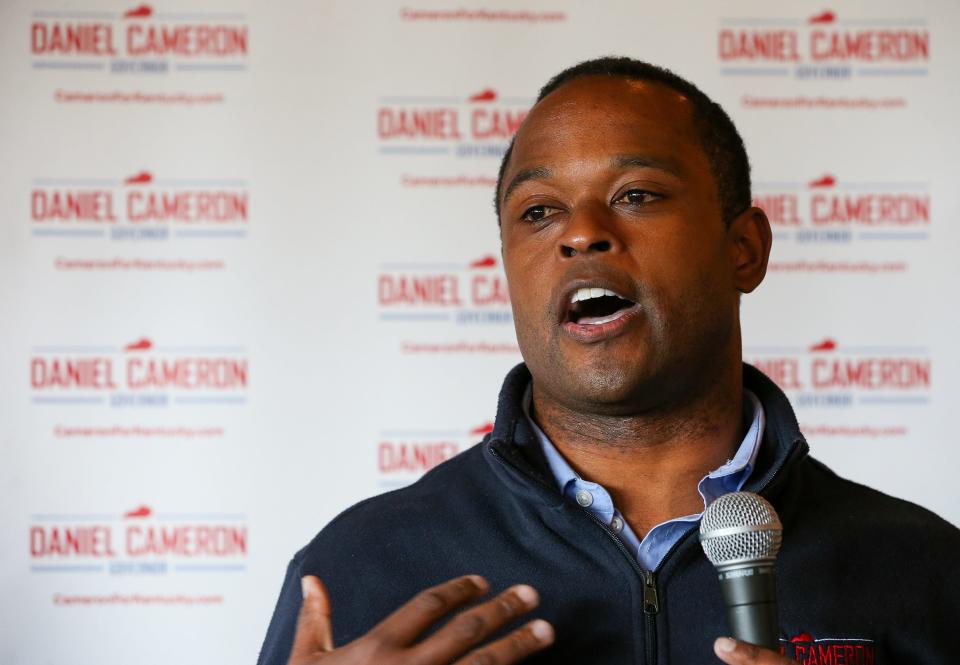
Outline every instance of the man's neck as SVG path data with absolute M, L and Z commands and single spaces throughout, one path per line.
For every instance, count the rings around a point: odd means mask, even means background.
M 706 475 L 732 458 L 744 434 L 742 377 L 738 374 L 726 381 L 721 381 L 705 395 L 673 408 L 631 416 L 610 416 L 585 413 L 568 408 L 539 393 L 534 384 L 531 415 L 550 440 L 580 477 L 603 485 L 635 532 L 642 537 L 655 525 L 667 520 L 703 511 L 703 501 L 698 491 L 698 483 Z

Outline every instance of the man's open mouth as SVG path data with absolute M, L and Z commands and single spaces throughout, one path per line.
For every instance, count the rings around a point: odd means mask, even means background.
M 572 293 L 567 312 L 567 321 L 579 325 L 599 325 L 616 320 L 636 305 L 636 303 L 606 288 L 590 287 L 582 287 Z

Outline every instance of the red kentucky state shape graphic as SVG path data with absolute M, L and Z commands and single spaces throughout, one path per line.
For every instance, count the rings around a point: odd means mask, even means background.
M 824 24 L 833 23 L 836 19 L 836 14 L 830 10 L 826 10 L 809 18 L 807 23 L 814 24 Z
M 813 642 L 814 640 L 813 636 L 809 633 L 805 632 L 801 632 L 796 635 L 790 638 L 790 643 Z
M 810 182 L 809 185 L 810 188 L 820 188 L 831 187 L 836 184 L 836 179 L 831 175 L 827 174 L 823 176 Z
M 129 10 L 123 14 L 123 18 L 147 18 L 153 15 L 153 10 L 151 6 L 146 4 L 141 4 Z
M 472 436 L 482 436 L 493 431 L 493 422 L 487 422 L 470 430 L 469 434 Z
M 497 95 L 496 91 L 490 88 L 486 88 L 481 91 L 469 97 L 469 102 L 491 102 L 497 100 Z
M 470 268 L 491 268 L 497 266 L 497 261 L 495 257 L 491 255 L 487 255 L 474 261 L 472 261 L 469 265 Z
M 125 351 L 144 351 L 149 350 L 154 346 L 151 340 L 147 338 L 141 338 L 123 347 Z
M 123 180 L 125 185 L 133 185 L 148 184 L 153 181 L 153 177 L 151 173 L 147 171 L 141 171 Z
M 836 349 L 837 345 L 836 341 L 830 338 L 826 338 L 821 341 L 811 346 L 809 350 L 813 352 L 831 351 Z
M 152 512 L 151 508 L 145 505 L 141 505 L 133 510 L 124 513 L 123 518 L 145 518 L 151 516 Z

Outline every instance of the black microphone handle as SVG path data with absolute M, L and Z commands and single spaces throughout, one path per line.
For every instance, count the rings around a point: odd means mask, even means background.
M 779 654 L 779 629 L 773 568 L 772 562 L 752 562 L 722 569 L 719 574 L 720 585 L 727 608 L 727 614 L 734 638 L 775 651 Z

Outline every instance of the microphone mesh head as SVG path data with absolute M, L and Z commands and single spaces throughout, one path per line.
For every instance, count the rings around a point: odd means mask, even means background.
M 775 559 L 781 545 L 782 527 L 779 518 L 772 506 L 763 498 L 756 494 L 747 492 L 734 492 L 719 497 L 705 510 L 700 525 L 700 541 L 707 558 L 716 566 L 739 561 Z

